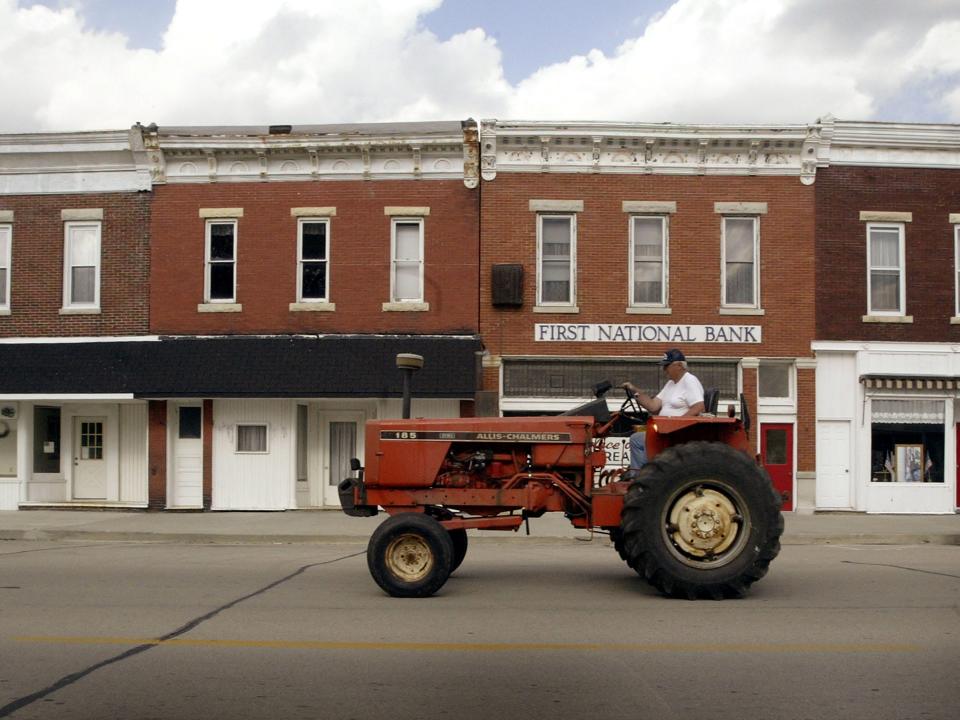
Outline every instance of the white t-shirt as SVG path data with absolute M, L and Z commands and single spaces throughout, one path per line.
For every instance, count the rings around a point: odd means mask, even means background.
M 663 404 L 658 414 L 664 416 L 683 416 L 695 404 L 704 401 L 704 393 L 702 385 L 698 379 L 688 371 L 676 383 L 670 379 L 657 396 Z

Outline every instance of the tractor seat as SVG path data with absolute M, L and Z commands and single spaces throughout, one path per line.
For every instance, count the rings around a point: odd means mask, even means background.
M 702 414 L 707 415 L 716 415 L 719 399 L 719 388 L 710 388 L 704 390 L 704 410 Z

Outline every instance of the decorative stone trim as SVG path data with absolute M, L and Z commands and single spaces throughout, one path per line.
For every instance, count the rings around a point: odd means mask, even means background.
M 103 220 L 104 213 L 103 209 L 61 209 L 61 221 L 78 221 Z
M 582 212 L 584 207 L 583 200 L 560 200 L 538 199 L 529 199 L 529 210 L 532 212 Z
M 739 316 L 765 316 L 765 310 L 760 308 L 718 308 L 718 315 Z
M 334 312 L 336 309 L 336 303 L 320 302 L 294 302 L 289 304 L 289 311 L 294 312 Z
M 715 202 L 713 211 L 717 214 L 745 214 L 754 215 L 767 214 L 769 205 L 765 202 Z
M 816 471 L 797 471 L 796 476 L 797 480 L 815 480 L 816 476 Z
M 88 308 L 76 308 L 64 307 L 58 311 L 60 315 L 101 315 L 101 309 L 92 307 Z
M 898 212 L 876 211 L 860 211 L 859 217 L 860 221 L 896 222 L 912 222 L 912 212 Z
M 627 213 L 673 214 L 677 212 L 677 205 L 675 201 L 628 201 L 622 201 L 622 212 Z
M 410 217 L 414 216 L 419 217 L 425 217 L 430 215 L 430 207 L 389 206 L 384 206 L 384 214 L 388 216 L 406 216 Z
M 753 357 L 744 357 L 741 361 L 741 369 L 758 369 L 760 362 L 759 358 Z
M 890 377 L 873 377 L 866 376 L 859 378 L 866 389 L 894 390 L 953 390 L 960 386 L 956 378 Z
M 482 355 L 482 367 L 497 368 L 501 367 L 502 363 L 501 356 L 497 355 L 487 354 Z
M 534 313 L 555 314 L 578 314 L 581 309 L 577 306 L 535 306 L 531 309 Z
M 909 324 L 913 324 L 913 316 L 908 315 L 900 316 L 890 316 L 864 315 L 862 318 L 862 322 L 867 323 L 874 323 Z
M 329 217 L 336 216 L 337 212 L 336 207 L 292 207 L 290 211 L 291 217 Z
M 203 219 L 243 218 L 244 214 L 243 208 L 199 208 L 199 217 Z
M 949 222 L 952 224 L 960 224 L 960 213 L 950 213 L 949 216 Z
M 808 370 L 816 369 L 817 365 L 817 358 L 796 358 L 796 368 L 799 370 Z
M 6 307 L 0 307 L 0 316 L 7 316 L 11 315 L 11 312 L 10 308 Z
M 960 317 L 956 316 L 950 318 L 950 324 L 952 325 L 956 325 L 960 324 Z
M 386 302 L 382 304 L 382 311 L 387 312 L 423 312 L 431 310 L 428 302 Z
M 242 312 L 243 308 L 242 304 L 236 303 L 202 303 L 197 305 L 197 311 L 201 313 L 223 313 Z
M 0 222 L 14 222 L 14 210 L 0 210 Z
M 672 309 L 668 307 L 652 307 L 630 306 L 625 309 L 625 314 L 638 315 L 672 315 Z

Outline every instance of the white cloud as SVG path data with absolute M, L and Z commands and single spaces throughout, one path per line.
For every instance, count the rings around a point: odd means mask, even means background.
M 923 104 L 931 119 L 960 121 L 960 9 L 955 1 L 913 0 L 906 12 L 901 0 L 874 0 L 869 5 L 849 0 L 679 0 L 609 56 L 597 50 L 542 69 L 513 87 L 504 78 L 499 47 L 482 29 L 469 30 L 442 42 L 423 27 L 422 18 L 442 0 L 285 0 L 273 3 L 239 3 L 234 0 L 180 0 L 160 51 L 130 49 L 124 35 L 89 31 L 77 9 L 19 8 L 16 0 L 0 0 L 0 97 L 0 132 L 126 127 L 136 120 L 172 124 L 241 124 L 349 122 L 486 117 L 721 122 L 809 122 L 827 110 L 842 118 L 870 119 L 881 107 L 937 89 Z

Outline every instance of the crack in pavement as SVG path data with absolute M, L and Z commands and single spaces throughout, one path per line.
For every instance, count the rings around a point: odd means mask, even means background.
M 13 713 L 57 691 L 75 683 L 99 669 L 122 661 L 162 645 L 152 642 L 134 647 L 110 658 L 94 664 L 82 670 L 65 676 L 43 689 L 17 699 L 0 708 L 0 718 L 8 717 Z M 366 554 L 366 550 L 324 561 L 305 565 L 293 572 L 257 590 L 235 599 L 205 614 L 191 620 L 175 630 L 156 639 L 159 643 L 173 639 L 189 632 L 210 619 L 244 601 L 262 594 L 302 574 L 309 569 L 333 563 Z
M 862 565 L 882 567 L 886 567 L 921 573 L 942 576 L 951 578 L 960 579 L 960 575 L 956 575 L 952 574 L 909 567 L 885 563 L 875 563 L 844 560 L 840 562 L 847 564 Z

